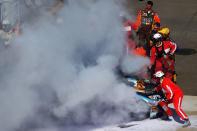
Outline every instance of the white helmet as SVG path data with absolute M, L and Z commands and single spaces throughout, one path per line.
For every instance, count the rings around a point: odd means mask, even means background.
M 158 71 L 153 75 L 158 78 L 165 76 L 164 75 L 164 73 L 162 71 Z
M 153 35 L 153 41 L 156 42 L 161 41 L 162 37 L 163 36 L 159 33 L 157 33 Z

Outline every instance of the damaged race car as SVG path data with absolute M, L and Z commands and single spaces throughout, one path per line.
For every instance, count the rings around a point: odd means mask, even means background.
M 154 81 L 145 79 L 143 79 L 136 77 L 126 77 L 125 80 L 126 84 L 136 89 L 136 93 L 138 97 L 139 97 L 144 101 L 150 106 L 150 112 L 149 117 L 150 119 L 161 118 L 163 120 L 169 120 L 168 116 L 165 111 L 165 110 L 169 109 L 168 108 L 164 106 L 166 105 L 161 105 L 157 104 L 161 101 L 165 101 L 166 100 L 165 96 L 162 91 L 156 92 L 152 92 L 153 89 L 157 87 L 157 85 Z

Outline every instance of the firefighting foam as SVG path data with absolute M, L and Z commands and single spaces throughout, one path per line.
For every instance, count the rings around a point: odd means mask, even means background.
M 111 1 L 106 0 L 93 2 L 72 2 L 64 7 L 56 16 L 39 17 L 34 26 L 24 28 L 23 33 L 20 37 L 15 38 L 11 46 L 2 52 L 1 65 L 3 69 L 1 70 L 0 97 L 1 108 L 0 109 L 0 129 L 5 131 L 12 130 L 60 130 L 75 125 L 99 125 L 117 123 L 134 119 L 140 119 L 144 117 L 144 114 L 147 110 L 147 105 L 143 103 L 136 97 L 135 92 L 132 88 L 128 88 L 125 84 L 120 82 L 117 78 L 115 71 L 120 59 L 123 55 L 124 49 L 124 34 L 121 29 L 122 25 L 119 15 L 120 9 L 116 4 Z M 137 70 L 136 67 L 140 68 L 144 61 L 136 63 L 138 64 L 129 64 L 131 70 Z M 135 117 L 131 118 L 129 113 L 133 113 Z M 45 11 L 42 15 L 46 15 Z

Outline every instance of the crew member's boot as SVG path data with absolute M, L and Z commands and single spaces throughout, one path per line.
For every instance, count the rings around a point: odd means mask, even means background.
M 185 128 L 191 125 L 190 121 L 188 120 L 190 119 L 185 119 L 184 122 L 183 126 L 181 127 Z

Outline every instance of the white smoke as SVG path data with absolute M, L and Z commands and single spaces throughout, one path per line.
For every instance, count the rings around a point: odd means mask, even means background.
M 45 16 L 38 21 L 31 27 L 24 28 L 23 34 L 15 39 L 9 48 L 2 52 L 1 56 L 1 65 L 0 102 L 1 106 L 0 111 L 0 124 L 1 130 L 7 131 L 12 130 L 62 130 L 73 125 L 99 125 L 116 123 L 144 117 L 143 113 L 147 111 L 147 106 L 139 101 L 135 94 L 135 90 L 127 86 L 118 79 L 115 72 L 117 66 L 118 66 L 124 50 L 124 34 L 121 29 L 122 25 L 119 15 L 120 9 L 113 1 L 99 0 L 101 1 L 89 2 L 72 1 L 67 5 L 55 16 L 46 15 L 46 11 L 42 14 Z M 136 70 L 135 67 L 145 63 L 138 62 L 135 66 L 135 58 L 129 68 Z M 69 130 L 77 130 L 72 128 Z M 6 56 L 8 59 L 4 60 Z
M 149 64 L 150 66 L 150 60 L 148 58 L 140 56 L 127 56 L 122 59 L 120 67 L 121 67 L 122 71 L 123 72 L 127 74 L 136 74 L 134 75 L 142 74 L 146 74 L 147 72 L 147 68 Z

